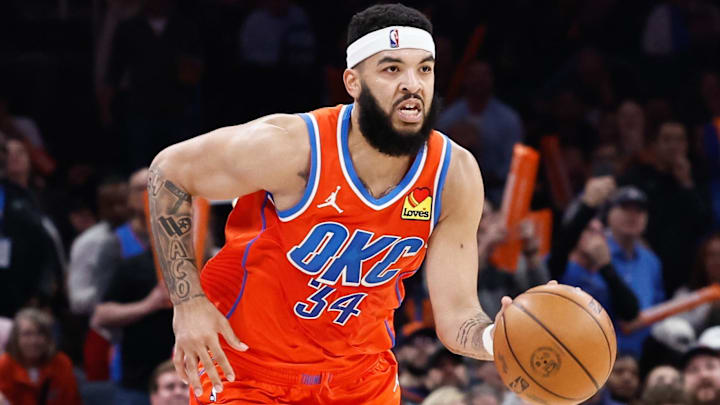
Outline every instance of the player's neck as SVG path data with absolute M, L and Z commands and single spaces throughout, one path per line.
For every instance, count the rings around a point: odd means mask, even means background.
M 357 116 L 354 110 L 351 116 L 351 126 L 348 135 L 348 147 L 354 167 L 360 179 L 366 186 L 374 197 L 378 198 L 390 190 L 401 181 L 407 172 L 415 156 L 392 156 L 382 153 L 371 145 L 363 135 L 360 130 Z

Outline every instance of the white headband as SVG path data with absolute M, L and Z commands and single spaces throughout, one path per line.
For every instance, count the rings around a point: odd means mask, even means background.
M 348 46 L 346 59 L 348 68 L 352 68 L 365 59 L 379 52 L 387 50 L 406 49 L 419 49 L 429 51 L 435 58 L 435 45 L 432 36 L 429 32 L 418 28 L 402 26 L 394 26 L 380 29 L 367 34 L 358 39 Z

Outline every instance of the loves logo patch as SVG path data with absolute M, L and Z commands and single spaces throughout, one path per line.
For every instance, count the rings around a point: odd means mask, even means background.
M 405 198 L 403 206 L 401 218 L 408 220 L 418 220 L 429 221 L 431 217 L 432 205 L 432 198 L 430 189 L 425 187 L 413 189 Z

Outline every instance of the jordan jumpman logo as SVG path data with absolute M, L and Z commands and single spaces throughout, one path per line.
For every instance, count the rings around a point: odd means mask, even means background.
M 337 213 L 341 213 L 344 211 L 337 205 L 336 201 L 337 195 L 341 187 L 342 186 L 337 186 L 336 191 L 332 192 L 326 199 L 324 203 L 317 205 L 317 208 L 321 208 L 330 206 L 334 208 L 339 212 Z

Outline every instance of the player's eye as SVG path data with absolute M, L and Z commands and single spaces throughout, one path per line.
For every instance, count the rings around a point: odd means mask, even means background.
M 432 67 L 427 65 L 420 67 L 422 73 L 428 73 L 432 72 Z
M 399 71 L 399 68 L 397 66 L 393 65 L 385 68 L 384 70 L 391 73 L 394 73 Z

